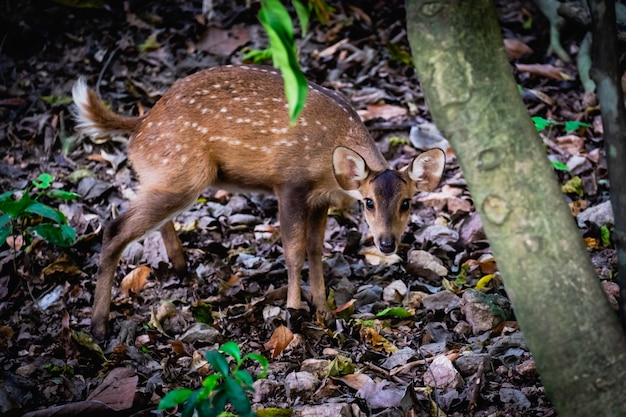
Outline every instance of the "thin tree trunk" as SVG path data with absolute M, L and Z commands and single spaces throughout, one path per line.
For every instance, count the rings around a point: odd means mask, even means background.
M 588 256 L 581 235 L 567 206 L 540 139 L 521 99 L 506 56 L 492 0 L 456 1 L 407 0 L 407 29 L 417 72 L 435 123 L 449 139 L 456 153 L 504 280 L 506 289 L 549 396 L 562 416 L 626 416 L 626 404 L 622 396 L 626 391 L 626 339 L 616 315 L 609 307 Z
M 591 0 L 588 2 L 592 18 L 592 63 L 591 76 L 595 82 L 602 115 L 604 135 L 604 141 L 609 172 L 610 190 L 610 195 L 615 221 L 613 239 L 617 247 L 618 269 L 617 282 L 620 288 L 620 316 L 622 325 L 626 330 L 626 164 L 624 160 L 626 153 L 626 111 L 624 107 L 621 86 L 619 81 L 616 44 L 617 40 L 615 4 L 615 0 Z

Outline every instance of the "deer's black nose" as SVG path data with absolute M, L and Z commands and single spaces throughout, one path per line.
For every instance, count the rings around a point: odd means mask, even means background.
M 391 254 L 395 252 L 396 248 L 396 242 L 394 237 L 390 235 L 388 236 L 382 236 L 380 240 L 379 247 L 380 251 L 385 254 Z

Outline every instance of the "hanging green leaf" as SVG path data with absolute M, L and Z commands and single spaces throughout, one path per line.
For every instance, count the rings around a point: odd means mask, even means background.
M 295 125 L 296 121 L 304 106 L 308 89 L 308 83 L 300 68 L 298 63 L 291 19 L 286 9 L 279 0 L 262 0 L 262 6 L 258 16 L 268 35 L 272 51 L 274 66 L 281 70 L 284 80 L 284 87 L 289 109 L 290 124 Z

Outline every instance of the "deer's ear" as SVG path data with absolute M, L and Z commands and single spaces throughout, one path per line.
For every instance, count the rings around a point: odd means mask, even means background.
M 431 149 L 417 156 L 407 168 L 409 178 L 416 183 L 416 186 L 419 191 L 425 191 L 430 192 L 438 185 L 441 179 L 445 165 L 445 153 L 440 149 Z
M 352 150 L 342 146 L 338 146 L 333 152 L 333 168 L 335 177 L 341 188 L 348 191 L 351 190 L 357 190 L 360 186 L 362 182 L 368 175 L 369 171 L 364 160 L 359 154 Z

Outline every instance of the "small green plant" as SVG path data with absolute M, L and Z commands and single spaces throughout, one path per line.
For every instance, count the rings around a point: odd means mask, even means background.
M 207 351 L 205 357 L 215 372 L 204 379 L 202 387 L 194 391 L 184 388 L 171 390 L 160 401 L 158 409 L 162 410 L 186 403 L 181 417 L 191 417 L 196 410 L 199 417 L 216 417 L 222 414 L 227 403 L 232 404 L 236 409 L 240 417 L 256 417 L 245 391 L 253 392 L 253 378 L 247 371 L 240 369 L 244 362 L 248 359 L 256 361 L 262 366 L 263 370 L 259 378 L 265 377 L 268 369 L 268 362 L 266 358 L 258 354 L 250 353 L 242 357 L 239 346 L 234 342 L 228 341 L 216 351 Z M 229 365 L 227 355 L 233 358 L 233 368 Z
M 51 174 L 43 173 L 24 190 L 11 190 L 0 194 L 0 247 L 4 244 L 7 238 L 20 232 L 25 238 L 27 234 L 34 234 L 57 246 L 66 247 L 72 244 L 76 238 L 76 230 L 68 225 L 65 215 L 60 211 L 41 202 L 42 197 L 65 200 L 71 200 L 77 198 L 79 194 L 56 189 L 49 189 L 54 178 Z M 17 201 L 14 196 L 21 194 Z
M 551 133 L 553 127 L 561 125 L 565 126 L 566 132 L 570 132 L 575 131 L 581 128 L 592 127 L 588 123 L 577 121 L 558 122 L 553 120 L 546 119 L 542 117 L 534 116 L 532 120 L 536 128 L 537 132 L 539 132 L 547 128 L 548 128 L 547 136 L 549 137 Z M 564 171 L 569 171 L 569 167 L 561 162 L 557 161 L 550 161 L 554 169 Z

